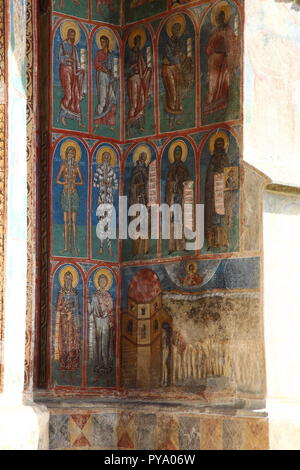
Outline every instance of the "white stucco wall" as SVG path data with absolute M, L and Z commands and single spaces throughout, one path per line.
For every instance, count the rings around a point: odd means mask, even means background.
M 273 0 L 245 0 L 246 12 L 245 37 L 245 71 L 244 112 L 245 116 L 244 135 L 245 139 L 244 156 L 245 160 L 267 174 L 275 182 L 295 186 L 300 186 L 300 42 L 300 8 L 295 7 L 293 3 L 280 2 Z

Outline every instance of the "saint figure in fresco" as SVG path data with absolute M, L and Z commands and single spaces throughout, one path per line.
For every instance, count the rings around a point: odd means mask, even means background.
M 142 204 L 146 206 L 149 212 L 148 202 L 149 202 L 148 184 L 149 186 L 149 169 L 147 163 L 147 159 L 148 157 L 146 152 L 141 152 L 132 171 L 130 182 L 129 195 L 129 206 L 136 204 Z M 132 252 L 133 256 L 140 255 L 144 255 L 148 254 L 150 247 L 150 240 L 148 235 L 147 239 L 138 238 L 137 240 L 132 240 Z M 148 215 L 148 234 L 151 230 L 150 225 L 150 218 Z
M 134 35 L 133 46 L 130 50 L 126 58 L 127 76 L 127 91 L 129 103 L 129 111 L 127 119 L 127 127 L 128 135 L 131 135 L 130 127 L 137 127 L 141 133 L 144 129 L 145 108 L 151 97 L 152 68 L 146 64 L 142 51 L 142 38 L 140 34 Z
M 197 274 L 197 264 L 193 262 L 187 264 L 186 267 L 187 274 L 186 275 L 181 281 L 182 284 L 186 286 L 190 286 L 191 287 L 200 285 L 203 281 L 204 277 L 201 276 Z
M 59 362 L 59 370 L 62 377 L 68 372 L 71 382 L 74 382 L 73 373 L 80 368 L 80 355 L 81 347 L 79 322 L 80 312 L 80 307 L 78 294 L 77 290 L 73 286 L 76 276 L 78 281 L 78 276 L 74 268 L 70 267 L 63 271 L 63 276 L 60 276 L 61 286 L 58 295 L 56 306 L 56 316 L 54 349 L 54 359 Z
M 76 186 L 84 184 L 81 172 L 78 163 L 80 156 L 80 150 L 78 144 L 74 144 L 67 147 L 64 154 L 63 145 L 61 153 L 63 161 L 56 179 L 56 184 L 64 186 L 60 198 L 61 206 L 64 216 L 64 249 L 61 253 L 65 253 L 69 251 L 72 253 L 74 247 L 77 256 L 79 252 L 77 246 L 77 232 L 76 221 L 80 203 L 79 195 L 77 191 Z M 72 233 L 73 235 L 73 244 L 72 241 Z
M 110 50 L 110 41 L 108 37 L 104 35 L 100 35 L 100 48 L 97 53 L 95 58 L 94 65 L 96 73 L 97 105 L 94 114 L 94 123 L 95 127 L 94 134 L 99 126 L 109 126 L 111 130 L 114 130 L 116 125 L 117 103 L 116 91 L 117 81 L 114 75 L 114 58 L 112 53 Z
M 193 72 L 194 66 L 192 57 L 189 57 L 186 52 L 186 48 L 180 38 L 184 30 L 184 25 L 176 21 L 171 27 L 170 33 L 163 50 L 162 67 L 161 71 L 163 83 L 165 90 L 165 111 L 168 117 L 169 123 L 169 127 L 173 128 L 177 125 L 181 125 L 184 112 L 184 105 L 183 100 L 186 95 L 192 88 L 194 82 L 193 78 L 194 74 Z
M 81 65 L 77 48 L 75 44 L 76 36 L 76 31 L 72 28 L 67 29 L 66 39 L 62 40 L 59 49 L 59 62 L 60 66 L 59 70 L 61 86 L 63 91 L 63 97 L 60 104 L 60 110 L 59 117 L 62 124 L 65 128 L 67 125 L 66 119 L 70 119 L 78 121 L 79 127 L 84 128 L 85 126 L 82 121 L 82 117 L 80 105 L 81 100 L 85 97 L 84 85 L 85 71 Z M 80 33 L 79 28 L 78 30 L 78 36 Z
M 114 11 L 114 6 L 113 4 L 114 0 L 95 0 L 96 2 L 96 10 L 98 14 L 101 14 L 102 12 L 102 7 L 106 5 L 109 9 L 110 11 Z
M 59 8 L 62 9 L 64 8 L 63 0 L 59 0 Z M 72 0 L 73 4 L 78 5 L 76 6 L 80 6 L 80 0 Z
M 100 160 L 98 167 L 95 172 L 93 180 L 93 187 L 99 189 L 98 196 L 97 209 L 96 214 L 100 223 L 105 218 L 106 220 L 110 220 L 113 214 L 114 192 L 118 190 L 118 182 L 116 172 L 111 163 L 111 152 L 105 151 L 102 157 L 102 161 Z M 104 224 L 99 224 L 97 227 L 97 235 L 100 240 L 100 246 L 99 253 L 102 254 L 104 249 L 104 242 L 106 238 L 110 256 L 113 256 L 112 245 L 112 238 L 110 226 L 108 223 L 107 231 L 104 233 Z
M 204 101 L 204 115 L 208 115 L 217 112 L 226 110 L 228 106 L 229 90 L 230 82 L 239 65 L 239 48 L 238 37 L 233 30 L 228 24 L 229 15 L 222 9 L 215 14 L 216 27 L 213 30 L 208 40 L 206 51 L 208 62 L 208 91 Z
M 174 150 L 174 161 L 170 165 L 166 182 L 166 195 L 165 197 L 166 203 L 170 207 L 176 204 L 181 206 L 182 217 L 178 217 L 178 214 L 171 212 L 170 230 L 169 249 L 169 253 L 185 250 L 185 240 L 183 223 L 184 225 L 184 183 L 191 180 L 188 169 L 184 162 L 182 160 L 182 147 L 178 144 Z M 182 233 L 181 238 L 175 238 L 175 233 Z
M 229 167 L 229 159 L 225 149 L 225 142 L 223 137 L 217 137 L 214 143 L 214 150 L 207 169 L 205 189 L 205 232 L 207 245 L 207 249 L 218 248 L 228 248 L 228 228 L 226 222 L 227 211 L 226 196 L 224 192 L 225 186 L 224 182 L 225 178 L 224 168 Z
M 94 369 L 97 381 L 103 375 L 111 373 L 113 369 L 114 349 L 115 322 L 114 315 L 114 308 L 113 299 L 111 295 L 108 291 L 112 283 L 112 275 L 108 270 L 102 269 L 98 275 L 95 275 L 95 284 L 96 290 L 88 301 L 88 312 L 90 316 L 89 343 L 89 353 L 90 359 L 94 360 Z

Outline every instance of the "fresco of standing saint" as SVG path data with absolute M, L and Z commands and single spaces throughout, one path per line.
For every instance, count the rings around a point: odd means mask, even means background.
M 204 147 L 203 154 L 201 158 L 201 183 L 202 191 L 201 202 L 205 204 L 205 243 L 203 251 L 212 252 L 220 252 L 237 251 L 239 244 L 239 153 L 235 140 L 231 134 L 225 131 L 221 130 L 212 135 Z
M 204 124 L 222 121 L 234 120 L 239 118 L 240 100 L 240 51 L 239 22 L 237 12 L 235 16 L 233 9 L 229 3 L 224 1 L 219 3 L 212 9 L 209 22 L 209 14 L 203 25 L 203 29 L 201 35 L 202 52 L 201 53 L 202 71 L 205 78 L 202 83 L 202 101 L 203 105 L 202 112 L 202 119 Z
M 154 114 L 152 92 L 153 59 L 152 50 L 152 43 L 151 38 L 147 30 L 142 27 L 137 27 L 130 34 L 127 43 L 125 58 L 126 70 L 126 78 L 127 100 L 126 102 L 127 114 L 126 126 L 128 138 L 132 136 L 146 135 L 150 133 L 154 133 Z
M 176 139 L 169 144 L 165 150 L 162 161 L 162 170 L 161 193 L 165 203 L 170 207 L 176 204 L 180 206 L 182 216 L 170 212 L 170 238 L 162 241 L 164 255 L 174 256 L 174 253 L 191 254 L 191 252 L 186 252 L 186 240 L 184 228 L 184 222 L 187 222 L 184 217 L 184 204 L 190 204 L 194 207 L 194 182 L 195 168 L 194 153 L 189 143 L 183 139 Z M 191 213 L 192 219 L 189 221 L 192 228 L 194 224 L 193 214 Z
M 95 229 L 98 240 L 98 256 L 101 260 L 106 254 L 111 261 L 117 257 L 117 252 L 114 253 L 113 244 L 115 249 L 116 241 L 116 233 L 112 234 L 112 222 L 117 223 L 116 198 L 118 194 L 118 188 L 117 161 L 116 154 L 112 147 L 108 146 L 101 146 L 97 153 L 96 159 L 98 165 L 93 175 L 93 190 L 97 192 L 96 215 L 98 222 L 96 229 L 93 225 L 93 232 Z M 109 224 L 104 227 L 104 219 Z M 115 222 L 111 219 L 114 215 L 116 216 Z
M 159 42 L 160 58 L 160 73 L 161 77 L 160 90 L 160 127 L 162 132 L 178 129 L 190 128 L 195 126 L 195 75 L 194 28 L 191 21 L 186 15 L 180 14 L 175 14 L 167 22 L 161 33 Z
M 94 34 L 93 47 L 93 82 L 94 96 L 93 133 L 98 135 L 117 138 L 119 134 L 119 57 L 117 41 L 113 32 L 107 28 L 101 28 Z
M 124 259 L 132 259 L 133 256 L 136 259 L 151 258 L 155 255 L 157 248 L 157 241 L 151 238 L 151 206 L 157 203 L 157 168 L 156 155 L 152 146 L 146 144 L 142 144 L 135 147 L 127 158 L 125 169 L 124 193 L 128 199 L 128 207 L 138 204 L 142 204 L 146 208 L 148 217 L 147 225 L 148 233 L 148 238 L 127 239 L 123 241 L 123 253 Z M 128 225 L 139 217 L 139 213 L 137 216 L 128 216 Z M 140 224 L 137 228 L 138 233 L 141 228 Z M 146 214 L 140 213 L 141 218 Z
M 82 340 L 82 307 L 81 303 L 82 287 L 81 277 L 75 267 L 70 265 L 65 265 L 54 275 L 54 295 L 55 303 L 53 306 L 55 314 L 53 318 L 53 329 L 54 333 L 53 344 L 53 359 L 54 363 L 53 372 L 53 381 L 58 385 L 74 385 L 81 386 L 81 362 Z
M 53 126 L 56 127 L 84 131 L 87 127 L 85 116 L 87 115 L 87 99 L 88 89 L 87 64 L 88 66 L 86 36 L 82 29 L 76 21 L 66 20 L 61 23 L 54 36 L 53 59 Z
M 86 151 L 83 145 L 78 140 L 66 138 L 58 144 L 55 151 L 53 161 L 52 211 L 52 252 L 54 256 L 75 257 L 82 257 L 87 254 L 86 239 L 86 226 L 87 176 Z
M 116 326 L 115 310 L 116 308 L 116 285 L 114 277 L 111 271 L 106 268 L 99 268 L 90 279 L 88 285 L 88 346 L 88 357 L 89 361 L 88 376 L 88 384 L 92 386 L 115 386 L 115 348 Z

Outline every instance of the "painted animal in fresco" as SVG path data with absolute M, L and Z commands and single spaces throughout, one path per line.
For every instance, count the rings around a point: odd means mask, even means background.
M 66 127 L 67 123 L 66 119 L 69 119 L 77 121 L 80 128 L 86 127 L 82 121 L 82 117 L 80 103 L 85 96 L 85 92 L 84 81 L 86 73 L 80 60 L 78 50 L 75 44 L 76 38 L 80 33 L 79 28 L 74 24 L 74 28 L 67 28 L 65 39 L 63 36 L 59 49 L 58 59 L 59 57 L 59 71 L 60 79 L 63 95 L 60 105 L 60 112 L 59 117 L 63 126 Z M 86 61 L 84 57 L 83 64 Z
M 100 36 L 100 48 L 97 53 L 95 58 L 94 65 L 96 72 L 97 103 L 94 114 L 94 134 L 99 126 L 109 126 L 111 130 L 114 130 L 116 126 L 117 104 L 117 87 L 118 81 L 115 76 L 114 62 L 114 58 L 110 48 L 111 46 L 109 37 L 104 34 Z
M 77 290 L 73 287 L 75 270 L 71 267 L 67 267 L 63 273 L 61 284 L 57 299 L 56 306 L 55 341 L 54 360 L 59 361 L 59 369 L 61 377 L 64 378 L 68 373 L 69 379 L 72 383 L 74 379 L 73 375 L 75 371 L 79 369 L 80 365 L 80 359 L 81 345 L 79 331 L 79 322 L 80 310 L 79 299 Z
M 228 108 L 229 90 L 230 82 L 239 64 L 239 46 L 238 37 L 228 23 L 231 15 L 229 4 L 227 9 L 218 8 L 212 15 L 216 24 L 210 36 L 207 44 L 206 51 L 208 62 L 208 91 L 204 101 L 204 116 L 220 111 L 224 111 Z
M 182 160 L 183 150 L 180 144 L 175 147 L 173 156 L 171 156 L 171 161 L 174 160 L 170 165 L 167 176 L 166 185 L 166 191 L 165 200 L 169 207 L 172 207 L 175 203 L 181 206 L 183 215 L 184 197 L 184 183 L 191 180 L 186 164 Z M 177 219 L 175 213 L 171 213 L 169 249 L 169 253 L 172 253 L 176 251 L 181 251 L 185 250 L 185 238 L 183 228 L 183 216 Z
M 178 21 L 175 23 L 171 17 L 167 25 L 168 38 L 164 47 L 162 61 L 161 74 L 163 83 L 165 90 L 165 102 L 164 107 L 169 123 L 170 129 L 182 124 L 182 117 L 184 113 L 184 105 L 183 100 L 186 95 L 193 86 L 193 69 L 194 67 L 193 58 L 188 54 L 186 46 L 181 39 L 185 29 L 185 21 L 182 15 L 178 16 Z
M 90 316 L 89 343 L 89 356 L 94 362 L 95 382 L 104 374 L 110 374 L 113 368 L 114 350 L 114 334 L 115 330 L 114 309 L 113 299 L 111 295 L 108 291 L 110 282 L 111 275 L 108 270 L 101 269 L 99 275 L 95 275 L 95 285 L 96 289 L 92 296 L 88 298 L 88 312 Z
M 145 43 L 146 37 L 145 33 L 142 29 L 144 36 L 143 41 L 140 33 L 133 31 L 129 38 L 130 49 L 126 57 L 127 79 L 127 92 L 129 103 L 129 110 L 126 125 L 127 123 L 127 131 L 129 138 L 131 135 L 131 128 L 136 127 L 141 132 L 144 130 L 145 108 L 151 97 L 152 66 L 151 68 L 145 60 L 143 52 L 143 43 Z
M 67 141 L 62 147 L 61 153 L 62 159 L 62 163 L 56 179 L 56 184 L 64 186 L 63 187 L 60 200 L 62 209 L 64 216 L 64 248 L 62 253 L 70 252 L 72 253 L 74 246 L 74 249 L 77 256 L 79 252 L 77 245 L 77 230 L 76 221 L 80 203 L 80 198 L 76 188 L 79 184 L 81 186 L 84 184 L 81 172 L 78 163 L 80 159 L 80 148 L 75 142 Z
M 114 192 L 118 190 L 118 182 L 115 169 L 112 167 L 111 162 L 112 157 L 110 151 L 105 151 L 102 156 L 94 175 L 93 180 L 93 187 L 98 189 L 98 197 L 96 213 L 99 222 L 96 230 L 97 236 L 100 240 L 99 254 L 102 254 L 104 250 L 104 243 L 106 239 L 110 256 L 113 256 L 112 245 L 111 219 L 113 214 Z M 107 228 L 103 222 L 105 219 L 107 222 Z

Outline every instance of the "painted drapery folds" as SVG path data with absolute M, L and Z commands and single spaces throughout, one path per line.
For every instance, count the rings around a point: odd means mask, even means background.
M 244 211 L 251 203 L 244 190 L 244 167 L 242 157 L 242 126 L 241 103 L 242 5 L 238 0 L 175 1 L 148 0 L 119 2 L 115 0 L 91 1 L 54 0 L 52 15 L 50 139 L 51 243 L 49 257 L 49 283 L 51 320 L 49 325 L 50 365 L 48 372 L 48 386 L 55 391 L 100 394 L 126 391 L 127 396 L 143 394 L 165 397 L 198 399 L 204 394 L 261 396 L 264 392 L 264 360 L 261 347 L 260 270 L 259 234 L 255 244 L 248 239 L 253 230 L 243 228 L 243 220 L 251 220 Z M 190 248 L 190 236 L 196 226 L 196 204 L 203 204 L 203 245 Z M 156 210 L 158 205 L 179 206 L 183 214 L 170 213 L 169 236 L 164 232 L 165 214 Z M 135 227 L 138 235 L 129 239 L 130 228 Z M 127 212 L 132 205 L 140 205 L 137 211 Z

